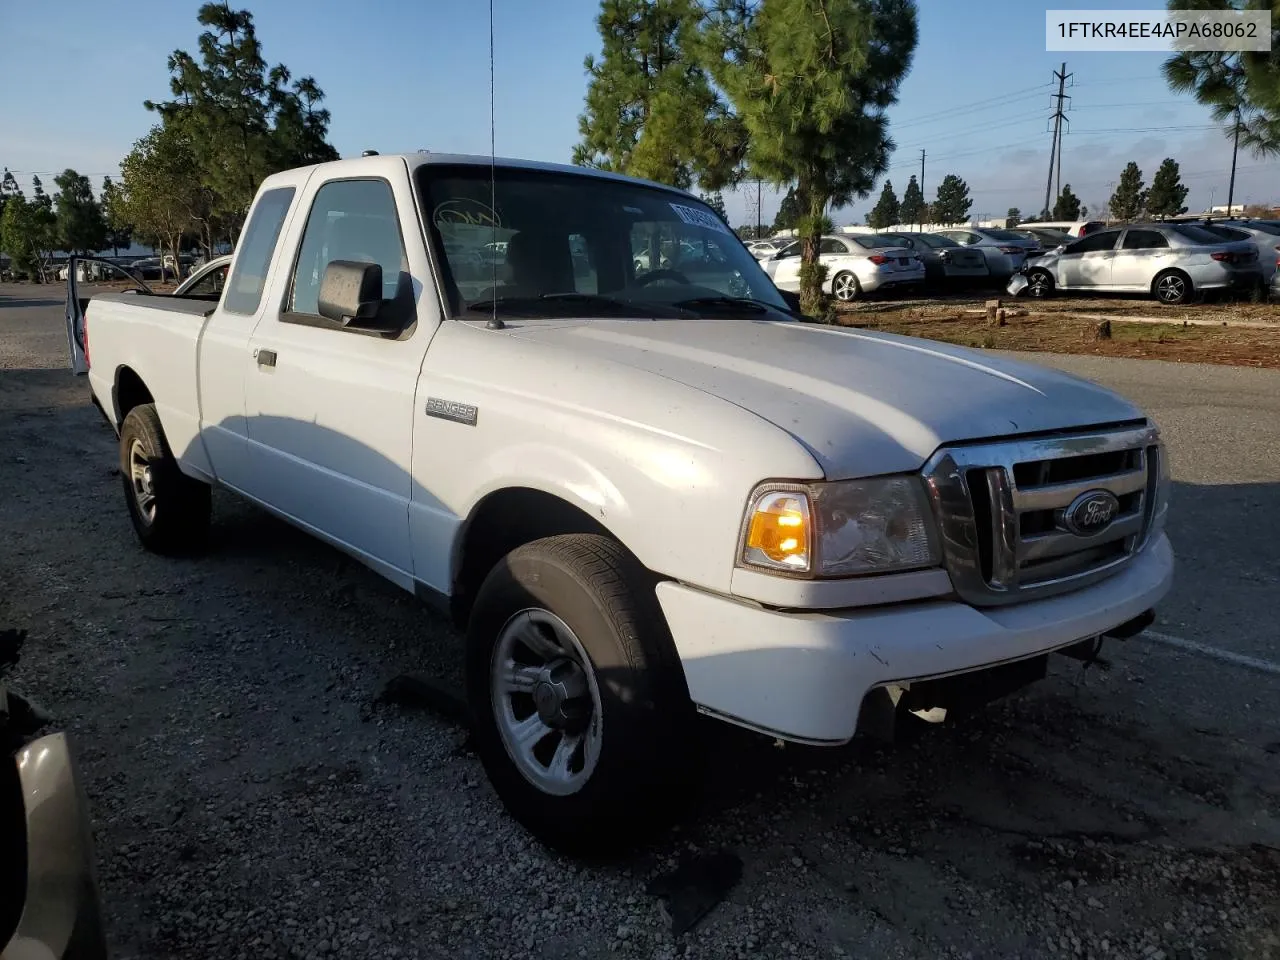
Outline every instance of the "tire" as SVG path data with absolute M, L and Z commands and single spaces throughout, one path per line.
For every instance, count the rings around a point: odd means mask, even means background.
M 679 660 L 655 595 L 656 579 L 617 542 L 600 535 L 573 534 L 546 538 L 515 549 L 491 571 L 480 588 L 467 632 L 466 683 L 476 749 L 497 795 L 513 817 L 548 847 L 573 856 L 613 856 L 629 851 L 676 816 L 692 794 L 694 751 L 690 747 L 694 713 Z M 527 734 L 525 750 L 516 746 L 518 733 Z M 563 754 L 561 776 L 551 774 Z
M 832 278 L 832 292 L 835 299 L 841 302 L 851 302 L 861 296 L 862 291 L 857 277 L 851 271 L 842 271 Z
M 1028 283 L 1027 292 L 1030 297 L 1039 298 L 1046 298 L 1052 295 L 1054 291 L 1054 283 L 1052 275 L 1045 269 L 1034 269 L 1029 272 L 1027 277 Z
M 144 404 L 132 408 L 123 420 L 119 440 L 120 469 L 126 502 L 135 532 L 143 546 L 156 553 L 172 555 L 196 552 L 206 544 L 211 514 L 211 490 L 209 486 L 181 473 L 170 449 L 154 404 Z
M 1194 294 L 1194 290 L 1191 279 L 1186 274 L 1179 270 L 1166 270 L 1156 276 L 1152 284 L 1152 293 L 1156 300 L 1163 305 L 1177 305 L 1184 304 L 1190 301 Z

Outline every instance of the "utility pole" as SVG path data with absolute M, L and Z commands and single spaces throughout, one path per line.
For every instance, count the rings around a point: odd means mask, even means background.
M 1227 215 L 1229 217 L 1233 216 L 1232 207 L 1234 192 L 1234 185 L 1236 170 L 1238 145 L 1240 132 L 1240 112 L 1238 107 L 1235 114 L 1232 161 L 1228 192 Z
M 921 152 L 921 172 L 919 184 L 921 195 L 921 205 L 919 209 L 919 219 L 917 227 L 918 232 L 922 232 L 924 212 L 928 205 L 924 198 L 924 181 L 926 152 L 922 147 Z
M 1064 125 L 1067 121 L 1063 108 L 1064 100 L 1070 99 L 1064 92 L 1066 81 L 1074 75 L 1066 73 L 1066 63 L 1062 62 L 1060 71 L 1055 71 L 1053 75 L 1058 80 L 1058 91 L 1054 98 L 1056 102 L 1055 112 L 1052 116 L 1054 123 L 1053 136 L 1043 211 L 1051 211 L 1050 201 L 1055 175 L 1055 159 L 1059 191 L 1061 187 L 1060 169 L 1061 165 L 1061 137 Z

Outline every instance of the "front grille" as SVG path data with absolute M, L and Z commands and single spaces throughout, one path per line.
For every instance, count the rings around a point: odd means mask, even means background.
M 1160 473 L 1158 437 L 1153 426 L 1141 426 L 943 448 L 931 459 L 924 472 L 941 531 L 946 566 L 959 596 L 976 605 L 1004 604 L 1051 595 L 1080 587 L 1117 572 L 1143 545 L 1150 527 Z

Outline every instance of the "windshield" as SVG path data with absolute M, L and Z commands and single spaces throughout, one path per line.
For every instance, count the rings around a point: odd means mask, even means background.
M 1020 241 L 1024 242 L 1028 239 L 1026 237 L 1008 230 L 992 229 L 985 229 L 984 232 L 986 236 L 999 241 Z
M 492 312 L 530 316 L 598 315 L 661 316 L 724 315 L 726 298 L 755 300 L 786 313 L 787 304 L 752 254 L 708 206 L 688 196 L 651 187 L 589 175 L 497 167 L 491 200 L 490 169 L 486 166 L 440 164 L 420 167 L 417 176 L 432 240 L 445 271 L 444 282 L 455 316 L 487 316 Z
M 915 236 L 918 240 L 927 246 L 934 248 L 951 247 L 957 247 L 961 245 L 951 238 L 934 234 L 922 233 Z

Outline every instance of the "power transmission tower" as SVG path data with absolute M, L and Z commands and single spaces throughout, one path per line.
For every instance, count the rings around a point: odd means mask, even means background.
M 1054 122 L 1053 137 L 1046 188 L 1044 207 L 1045 212 L 1051 211 L 1050 199 L 1055 177 L 1055 159 L 1059 192 L 1060 196 L 1061 182 L 1060 172 L 1061 164 L 1061 139 L 1064 125 L 1069 123 L 1063 109 L 1064 101 L 1071 98 L 1064 93 L 1066 81 L 1074 75 L 1066 73 L 1066 63 L 1062 62 L 1060 71 L 1055 71 L 1053 75 L 1058 82 L 1058 92 L 1052 97 L 1056 101 L 1055 111 L 1051 118 Z

